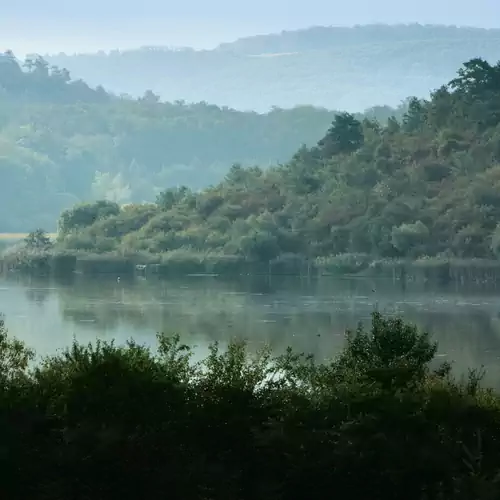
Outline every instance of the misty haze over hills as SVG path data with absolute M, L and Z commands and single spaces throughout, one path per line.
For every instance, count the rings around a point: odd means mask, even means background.
M 224 43 L 211 50 L 198 51 L 193 49 L 172 50 L 164 47 L 146 47 L 130 50 L 71 55 L 63 54 L 47 56 L 49 62 L 69 69 L 74 77 L 82 78 L 92 85 L 101 85 L 115 92 L 141 96 L 147 88 L 152 90 L 168 101 L 206 102 L 246 110 L 266 111 L 275 106 L 287 108 L 304 104 L 359 112 L 373 105 L 397 105 L 409 95 L 424 97 L 453 76 L 456 69 L 463 61 L 480 56 L 491 62 L 500 60 L 500 29 L 464 28 L 414 24 L 410 25 L 372 25 L 349 28 L 335 27 L 318 27 L 275 34 L 242 38 L 232 43 Z
M 325 135 L 338 110 L 360 111 L 368 109 L 367 117 L 385 125 L 391 116 L 402 119 L 410 96 L 425 97 L 452 79 L 463 62 L 479 56 L 493 63 L 500 59 L 500 30 L 413 25 L 372 25 L 350 28 L 319 27 L 263 36 L 248 37 L 207 50 L 170 50 L 160 47 L 76 55 L 61 54 L 17 60 L 11 52 L 3 53 L 0 69 L 0 179 L 11 188 L 3 194 L 0 208 L 11 214 L 0 230 L 11 232 L 39 227 L 53 229 L 61 210 L 81 201 L 105 198 L 122 203 L 151 201 L 165 188 L 182 185 L 195 190 L 220 183 L 233 164 L 266 167 L 289 161 L 302 144 L 311 147 Z M 270 111 L 262 114 L 240 110 Z
M 473 3 L 462 0 L 421 0 L 417 2 L 402 2 L 398 0 L 353 0 L 347 3 L 328 0 L 272 0 L 243 0 L 239 2 L 228 0 L 185 0 L 181 2 L 158 0 L 93 0 L 68 2 L 64 0 L 24 0 L 20 2 L 2 2 L 0 10 L 0 50 L 10 48 L 22 56 L 29 52 L 56 53 L 63 51 L 67 53 L 119 49 L 124 50 L 146 45 L 188 46 L 202 49 L 211 49 L 221 43 L 252 35 L 302 29 L 309 26 L 331 25 L 338 26 L 366 25 L 379 23 L 394 24 L 409 23 L 432 24 L 499 28 L 500 4 L 497 0 L 477 0 Z M 2 43 L 9 43 L 9 47 L 1 47 Z
M 0 65 L 0 281 L 0 420 L 4 498 L 41 500 L 113 500 L 139 497 L 212 500 L 324 500 L 337 491 L 372 500 L 500 500 L 500 35 L 500 29 L 483 29 L 500 20 L 500 0 L 349 0 L 72 0 L 0 1 Z M 477 28 L 447 27 L 427 23 L 462 24 L 464 20 Z M 320 23 L 361 26 L 299 28 Z

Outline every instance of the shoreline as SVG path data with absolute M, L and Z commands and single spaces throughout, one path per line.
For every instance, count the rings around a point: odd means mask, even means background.
M 0 260 L 0 272 L 14 272 L 22 274 L 45 276 L 67 276 L 73 274 L 94 275 L 153 276 L 166 277 L 171 276 L 206 275 L 219 276 L 244 275 L 267 276 L 292 276 L 309 278 L 332 277 L 363 277 L 370 278 L 383 277 L 395 280 L 448 283 L 454 282 L 463 283 L 473 282 L 486 284 L 500 282 L 500 260 L 486 259 L 468 259 L 429 257 L 412 260 L 408 259 L 378 259 L 374 257 L 348 254 L 310 259 L 300 256 L 282 256 L 267 262 L 249 260 L 239 256 L 205 254 L 190 252 L 172 252 L 161 254 L 138 253 L 125 255 L 106 253 L 77 252 L 72 253 L 53 250 L 34 252 L 20 251 L 3 255 Z

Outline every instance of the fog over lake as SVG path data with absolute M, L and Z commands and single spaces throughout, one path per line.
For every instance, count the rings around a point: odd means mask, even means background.
M 211 277 L 187 277 L 181 280 L 156 280 L 118 281 L 114 278 L 94 280 L 78 278 L 69 284 L 37 280 L 3 279 L 0 283 L 0 308 L 11 334 L 25 341 L 41 355 L 52 353 L 70 344 L 74 338 L 85 343 L 100 338 L 122 343 L 131 337 L 142 344 L 155 345 L 157 332 L 179 333 L 183 341 L 196 347 L 196 356 L 204 356 L 210 343 L 218 340 L 223 347 L 231 338 L 245 338 L 253 350 L 268 342 L 277 354 L 290 345 L 296 350 L 314 354 L 318 360 L 334 356 L 344 344 L 345 328 L 355 328 L 359 321 L 369 322 L 371 312 L 376 309 L 386 314 L 397 314 L 429 331 L 439 343 L 439 358 L 453 362 L 456 370 L 463 373 L 469 368 L 486 368 L 486 381 L 495 385 L 499 378 L 500 336 L 500 296 L 493 290 L 441 289 L 419 286 L 402 286 L 401 282 L 327 278 L 310 281 L 297 278 L 242 278 L 229 281 Z

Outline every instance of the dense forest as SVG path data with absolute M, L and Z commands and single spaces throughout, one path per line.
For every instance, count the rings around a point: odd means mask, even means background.
M 51 64 L 67 68 L 75 75 L 94 85 L 100 84 L 118 93 L 128 93 L 138 98 L 148 87 L 166 100 L 184 99 L 189 102 L 207 101 L 211 103 L 243 110 L 268 111 L 273 105 L 287 108 L 305 104 L 353 112 L 358 112 L 376 104 L 396 106 L 409 95 L 427 97 L 429 92 L 451 78 L 462 62 L 480 56 L 492 63 L 500 59 L 500 30 L 439 26 L 426 26 L 416 24 L 399 26 L 377 25 L 348 28 L 334 27 L 321 27 L 246 38 L 222 45 L 213 50 L 171 49 L 160 47 L 145 47 L 135 50 L 115 50 L 108 53 L 46 55 Z
M 118 97 L 100 87 L 92 88 L 80 80 L 73 80 L 67 70 L 52 66 L 40 56 L 27 57 L 23 64 L 9 52 L 0 56 L 0 179 L 4 188 L 0 202 L 0 209 L 4 216 L 0 222 L 0 232 L 23 232 L 40 226 L 53 231 L 60 212 L 82 200 L 108 199 L 121 203 L 130 202 L 153 201 L 159 192 L 169 186 L 186 185 L 192 189 L 198 189 L 220 181 L 233 163 L 264 166 L 287 160 L 302 142 L 311 146 L 321 137 L 335 115 L 333 111 L 305 106 L 287 110 L 276 108 L 268 113 L 241 112 L 200 102 L 196 104 L 161 102 L 153 92 L 147 91 L 138 99 Z M 386 107 L 378 107 L 368 113 L 382 117 L 398 112 Z
M 481 59 L 473 59 L 463 65 L 454 79 L 434 92 L 429 100 L 410 99 L 408 108 L 401 121 L 391 118 L 383 124 L 373 119 L 359 119 L 347 112 L 338 114 L 322 139 L 314 146 L 300 148 L 288 163 L 266 169 L 234 166 L 221 183 L 197 193 L 185 187 L 166 190 L 159 195 L 156 204 L 119 206 L 109 202 L 79 205 L 63 213 L 60 222 L 60 246 L 66 249 L 103 252 L 190 253 L 231 256 L 253 261 L 267 262 L 285 255 L 328 260 L 340 255 L 350 255 L 354 258 L 416 258 L 428 256 L 471 258 L 492 258 L 500 253 L 500 63 L 492 65 Z

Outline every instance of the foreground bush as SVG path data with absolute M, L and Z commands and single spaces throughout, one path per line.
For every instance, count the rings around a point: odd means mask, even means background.
M 329 364 L 316 364 L 312 358 L 289 351 L 275 358 L 267 349 L 252 356 L 241 343 L 232 343 L 224 353 L 214 344 L 208 357 L 200 363 L 191 362 L 191 350 L 175 337 L 160 336 L 156 352 L 132 342 L 123 347 L 101 342 L 87 346 L 77 345 L 30 368 L 34 354 L 25 345 L 8 337 L 4 323 L 0 324 L 0 457 L 3 473 L 2 492 L 5 498 L 62 499 L 154 498 L 233 499 L 296 499 L 346 497 L 364 499 L 497 499 L 500 492 L 497 473 L 500 469 L 500 397 L 480 387 L 473 373 L 463 385 L 454 381 L 447 365 L 430 368 L 437 348 L 427 336 L 399 319 L 385 319 L 375 312 L 370 332 L 361 328 L 348 334 L 345 350 Z

